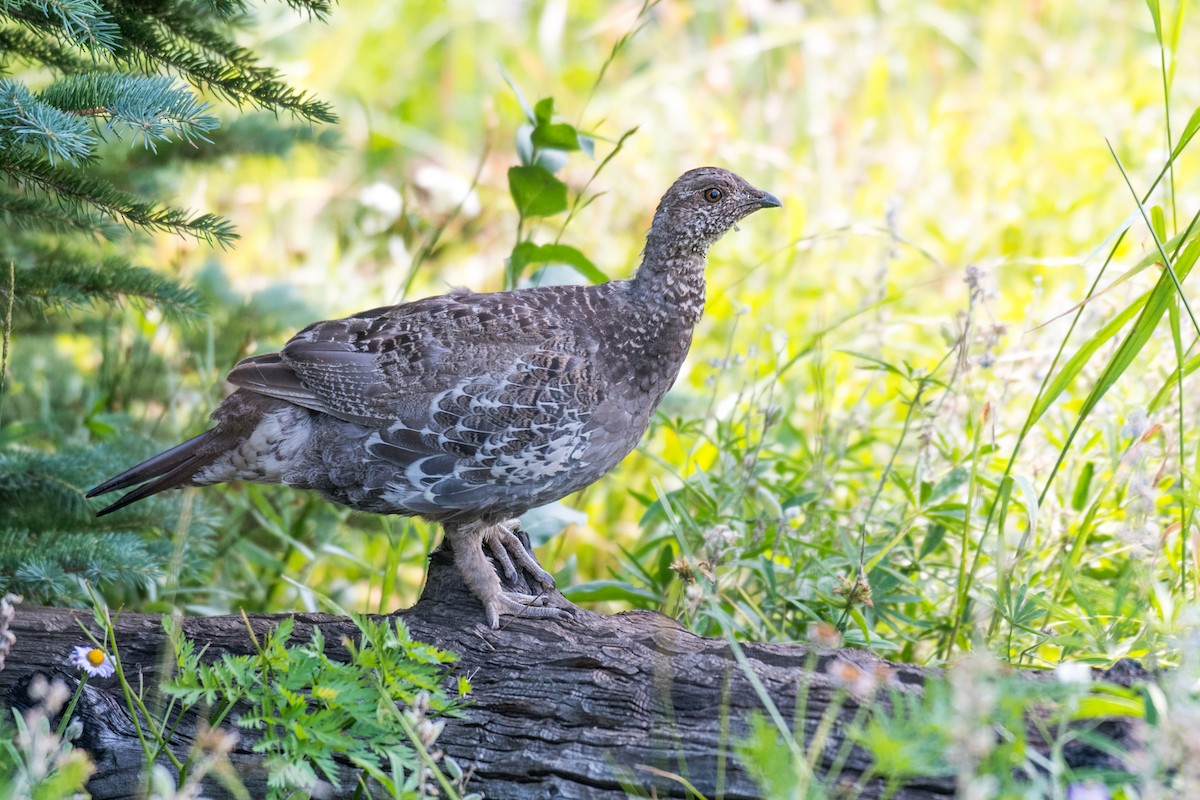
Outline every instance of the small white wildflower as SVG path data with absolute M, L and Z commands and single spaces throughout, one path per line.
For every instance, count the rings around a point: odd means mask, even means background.
M 86 672 L 89 676 L 107 678 L 114 674 L 115 668 L 108 656 L 102 649 L 86 646 L 75 646 L 65 662 L 69 666 L 73 666 Z
M 389 184 L 381 181 L 377 181 L 362 188 L 359 194 L 359 202 L 364 206 L 378 212 L 389 219 L 394 221 L 403 211 L 403 199 L 399 192 Z
M 471 181 L 458 174 L 432 163 L 426 163 L 416 168 L 412 176 L 412 181 L 425 195 L 426 200 L 436 213 L 447 213 L 458 207 L 462 216 L 469 219 L 477 216 L 481 210 L 481 201 Z
M 379 180 L 363 188 L 359 194 L 359 202 L 368 211 L 361 223 L 364 233 L 371 235 L 379 234 L 389 229 L 403 213 L 404 203 L 403 198 L 395 188 Z
M 727 525 L 723 524 L 717 524 L 704 532 L 703 537 L 708 548 L 713 548 L 723 544 L 727 546 L 736 544 L 741 538 L 739 534 Z
M 14 604 L 20 603 L 22 599 L 19 595 L 9 593 L 0 598 L 0 669 L 3 669 L 6 656 L 16 642 L 16 636 L 8 629 L 15 615 Z
M 48 681 L 40 672 L 31 680 L 28 690 L 28 694 L 31 699 L 41 704 L 50 715 L 56 715 L 63 707 L 71 695 L 71 691 L 63 681 L 56 679 L 52 682 Z
M 1071 685 L 1086 685 L 1090 683 L 1092 678 L 1091 668 L 1086 664 L 1079 662 L 1061 662 L 1055 668 L 1055 676 L 1060 683 Z

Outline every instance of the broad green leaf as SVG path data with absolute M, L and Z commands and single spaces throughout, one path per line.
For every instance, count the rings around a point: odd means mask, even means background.
M 970 479 L 970 471 L 962 466 L 956 466 L 936 484 L 924 502 L 928 505 L 935 504 L 951 496 L 955 491 Z
M 1140 718 L 1144 716 L 1146 705 L 1141 698 L 1135 697 L 1112 695 L 1108 696 L 1088 695 L 1080 699 L 1072 718 L 1079 720 L 1088 719 L 1106 719 L 1116 717 Z
M 636 586 L 624 581 L 608 580 L 597 580 L 564 588 L 564 595 L 573 602 L 593 602 L 616 601 L 628 602 L 637 605 L 655 605 L 659 600 L 658 594 L 652 590 Z
M 554 113 L 554 101 L 552 97 L 547 97 L 537 102 L 533 110 L 533 121 L 540 126 L 549 123 Z
M 534 129 L 531 135 L 532 142 L 536 147 L 569 151 L 580 149 L 580 139 L 574 127 L 566 123 L 539 123 Z
M 853 607 L 848 609 L 849 617 L 855 622 L 863 636 L 866 643 L 870 645 L 871 639 L 871 633 L 869 624 L 859 608 Z
M 518 243 L 510 256 L 509 267 L 511 276 L 514 281 L 521 276 L 528 265 L 540 263 L 559 263 L 569 265 L 582 276 L 593 283 L 602 283 L 608 280 L 607 275 L 597 267 L 579 249 L 563 244 L 548 244 L 538 245 L 528 241 Z
M 938 549 L 944 540 L 947 531 L 946 527 L 940 524 L 932 523 L 929 527 L 920 549 L 918 559 L 924 558 Z
M 785 509 L 796 507 L 801 507 L 810 503 L 817 499 L 820 495 L 816 492 L 812 491 L 807 491 L 794 495 L 790 496 L 782 502 L 782 507 Z
M 565 211 L 568 206 L 566 185 L 541 166 L 530 165 L 510 168 L 508 174 L 510 192 L 522 218 L 551 216 Z
M 908 500 L 910 504 L 914 506 L 918 505 L 916 496 L 908 482 L 898 471 L 894 470 L 889 473 L 889 480 L 897 486 L 903 493 Z

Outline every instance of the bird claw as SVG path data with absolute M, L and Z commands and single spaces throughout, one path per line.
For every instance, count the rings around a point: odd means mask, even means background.
M 548 605 L 546 595 L 532 595 L 518 592 L 500 591 L 484 602 L 487 621 L 491 629 L 500 629 L 500 615 L 540 619 L 564 619 L 570 616 L 566 609 Z
M 553 576 L 543 568 L 526 548 L 515 532 L 519 529 L 519 522 L 514 519 L 491 528 L 484 536 L 484 540 L 497 565 L 498 571 L 502 573 L 509 584 L 519 584 L 520 578 L 516 568 L 518 564 L 524 572 L 532 578 L 532 585 L 546 592 L 553 592 L 557 587 Z
M 499 525 L 449 528 L 446 535 L 452 538 L 455 564 L 467 587 L 483 605 L 489 627 L 499 629 L 501 615 L 531 618 L 567 618 L 575 608 L 557 592 L 553 576 L 541 567 L 518 536 L 519 526 L 516 519 Z M 508 580 L 508 589 L 501 581 L 501 576 Z M 521 578 L 522 571 L 528 576 L 528 580 Z M 492 561 L 488 560 L 486 553 L 491 553 Z

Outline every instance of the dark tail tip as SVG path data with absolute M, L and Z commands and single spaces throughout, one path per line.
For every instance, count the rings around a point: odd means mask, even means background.
M 96 513 L 98 517 L 109 514 L 156 493 L 185 484 L 196 472 L 215 459 L 217 452 L 202 453 L 202 446 L 213 431 L 207 431 L 101 483 L 87 492 L 86 497 L 90 498 L 120 489 L 138 487 Z

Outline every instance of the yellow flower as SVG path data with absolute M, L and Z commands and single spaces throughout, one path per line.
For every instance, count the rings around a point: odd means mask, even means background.
M 99 648 L 86 646 L 75 646 L 66 660 L 67 665 L 76 667 L 86 672 L 90 677 L 108 677 L 114 674 L 115 668 L 107 654 Z

